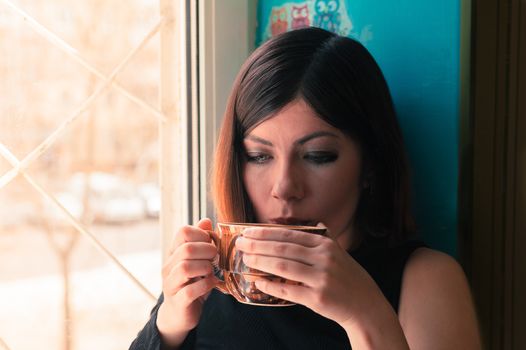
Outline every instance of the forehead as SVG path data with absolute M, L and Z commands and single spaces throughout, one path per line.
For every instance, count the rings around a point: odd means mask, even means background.
M 285 137 L 290 138 L 300 137 L 312 132 L 323 131 L 328 131 L 337 135 L 343 137 L 343 133 L 338 129 L 332 126 L 319 117 L 309 105 L 302 100 L 295 100 L 284 107 L 276 114 L 262 122 L 249 132 L 250 135 L 268 138 L 281 138 Z

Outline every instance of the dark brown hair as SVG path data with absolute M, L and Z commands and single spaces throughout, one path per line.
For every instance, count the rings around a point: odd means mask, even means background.
M 263 121 L 271 117 L 293 100 L 300 98 L 307 102 L 320 118 L 348 135 L 360 145 L 363 160 L 362 179 L 363 189 L 355 214 L 355 228 L 366 235 L 389 238 L 394 241 L 402 240 L 414 231 L 410 205 L 410 187 L 407 161 L 401 133 L 390 94 L 381 70 L 366 48 L 355 40 L 337 35 L 318 28 L 306 28 L 282 34 L 271 39 L 257 49 L 243 65 L 235 81 L 226 109 L 216 151 L 212 177 L 212 191 L 219 220 L 234 222 L 255 222 L 254 211 L 242 182 L 242 168 L 244 156 L 243 139 L 248 132 Z

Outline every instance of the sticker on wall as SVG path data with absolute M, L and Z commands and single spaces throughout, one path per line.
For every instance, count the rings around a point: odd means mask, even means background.
M 347 36 L 352 34 L 353 27 L 351 19 L 346 8 L 345 0 L 307 0 L 302 2 L 284 2 L 271 8 L 269 15 L 263 24 L 260 33 L 258 45 L 271 37 L 287 31 L 301 28 L 311 26 L 322 28 L 341 35 Z
M 341 12 L 339 12 L 339 8 L 344 6 L 344 3 L 342 3 L 338 0 L 316 0 L 314 6 L 315 12 L 314 17 L 314 21 L 313 25 L 320 28 L 336 33 L 340 33 L 340 28 L 342 20 Z M 352 24 L 349 19 L 349 23 L 351 23 L 351 27 L 352 29 Z

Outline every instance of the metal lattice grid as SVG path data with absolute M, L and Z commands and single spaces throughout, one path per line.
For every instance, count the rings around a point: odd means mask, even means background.
M 68 116 L 62 122 L 46 139 L 20 160 L 0 140 L 0 155 L 8 161 L 12 168 L 0 177 L 0 190 L 12 181 L 17 175 L 22 175 L 29 185 L 43 197 L 50 201 L 61 211 L 65 214 L 70 224 L 86 237 L 124 273 L 129 279 L 151 299 L 155 301 L 156 297 L 118 260 L 112 252 L 108 249 L 71 214 L 51 193 L 26 172 L 26 169 L 48 150 L 59 138 L 85 111 L 89 109 L 98 98 L 108 91 L 109 86 L 114 88 L 131 101 L 157 118 L 162 125 L 166 120 L 165 115 L 158 109 L 152 106 L 142 99 L 136 96 L 114 80 L 117 76 L 146 44 L 159 32 L 163 23 L 163 18 L 147 33 L 136 47 L 131 50 L 114 68 L 109 75 L 105 75 L 85 59 L 72 47 L 58 36 L 37 21 L 28 14 L 8 0 L 0 0 L 5 5 L 17 15 L 21 16 L 24 20 L 35 32 L 43 37 L 52 45 L 60 49 L 90 72 L 104 82 Z M 9 349 L 6 343 L 0 337 L 0 348 Z

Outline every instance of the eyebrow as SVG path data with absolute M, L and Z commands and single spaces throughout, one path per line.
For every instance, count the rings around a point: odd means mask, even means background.
M 331 132 L 325 131 L 318 131 L 305 136 L 295 141 L 294 144 L 298 144 L 302 145 L 311 140 L 316 138 L 323 137 L 332 137 L 337 138 L 339 137 L 335 134 Z M 246 139 L 269 146 L 273 146 L 273 144 L 269 141 L 254 135 L 249 135 L 244 138 Z

